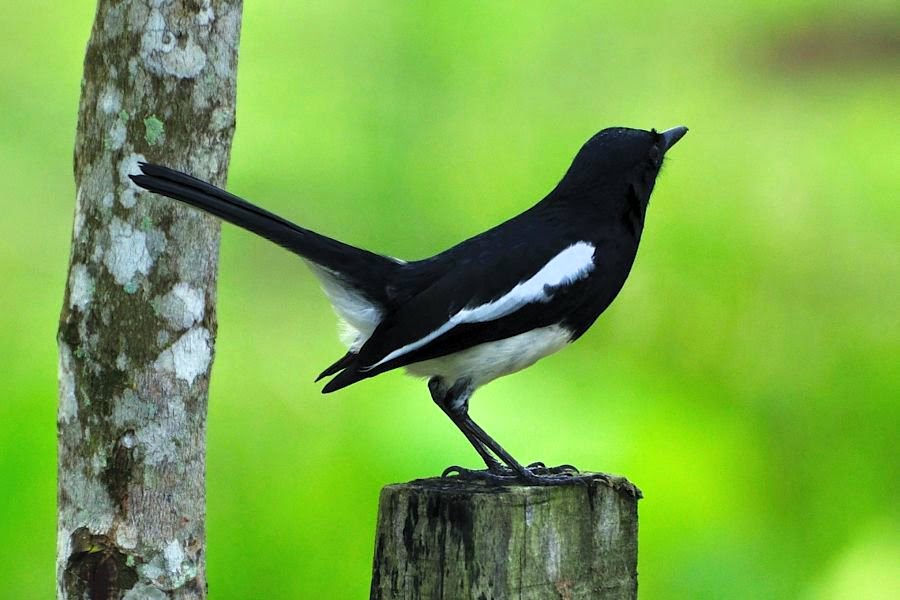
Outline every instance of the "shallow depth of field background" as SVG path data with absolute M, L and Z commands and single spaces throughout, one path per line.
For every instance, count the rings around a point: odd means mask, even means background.
M 625 474 L 641 487 L 640 588 L 644 598 L 888 598 L 900 590 L 898 419 L 900 176 L 898 12 L 892 3 L 787 2 L 626 5 L 628 3 L 443 3 L 246 2 L 240 58 L 237 126 L 228 187 L 313 229 L 395 256 L 417 259 L 440 250 L 530 206 L 554 185 L 583 141 L 606 125 L 691 129 L 673 151 L 656 186 L 636 267 L 619 298 L 581 342 L 526 372 L 492 383 L 473 399 L 472 414 L 517 457 Z M 208 575 L 212 598 L 361 598 L 367 595 L 377 496 L 386 483 L 437 474 L 450 463 L 477 466 L 477 456 L 430 400 L 423 383 L 393 372 L 326 398 L 312 378 L 341 353 L 330 308 L 302 263 L 274 246 L 228 226 L 222 235 L 218 343 L 211 390 L 208 445 Z M 93 18 L 93 0 L 0 5 L 0 177 L 4 212 L 0 221 L 0 540 L 0 598 L 51 598 L 55 549 L 56 322 L 63 295 L 74 199 L 71 159 L 83 53 Z

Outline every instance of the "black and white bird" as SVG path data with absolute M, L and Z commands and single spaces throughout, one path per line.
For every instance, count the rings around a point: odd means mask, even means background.
M 468 439 L 488 467 L 481 472 L 452 466 L 447 472 L 499 481 L 517 480 L 537 484 L 557 484 L 573 480 L 569 469 L 546 469 L 540 463 L 527 467 L 518 462 L 468 416 L 469 399 L 477 388 L 499 377 L 522 370 L 580 338 L 620 292 L 635 259 L 652 190 L 666 154 L 688 131 L 684 126 L 661 132 L 612 127 L 596 134 L 583 145 L 560 182 L 540 202 L 511 219 L 428 259 L 407 262 L 361 249 L 298 226 L 206 182 L 166 167 L 141 162 L 142 174 L 131 177 L 142 188 L 187 203 L 277 243 L 303 258 L 314 272 L 346 329 L 347 353 L 323 371 L 317 380 L 331 376 L 322 392 L 329 393 L 401 366 L 414 376 L 427 378 L 431 397 Z

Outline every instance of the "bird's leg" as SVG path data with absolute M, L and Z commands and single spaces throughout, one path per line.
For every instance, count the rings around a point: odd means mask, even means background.
M 489 472 L 501 474 L 508 471 L 503 464 L 497 460 L 475 435 L 465 428 L 459 416 L 460 412 L 452 407 L 461 400 L 463 405 L 467 405 L 468 397 L 472 392 L 456 385 L 447 388 L 444 378 L 432 377 L 428 382 L 429 390 L 433 400 L 460 430 L 484 461 Z M 445 470 L 444 474 L 461 470 L 463 468 L 454 466 Z M 462 414 L 465 415 L 467 411 L 463 410 Z
M 429 382 L 429 389 L 434 400 L 466 437 L 485 462 L 487 469 L 481 471 L 452 466 L 444 470 L 442 476 L 455 475 L 463 479 L 478 479 L 497 484 L 508 484 L 518 482 L 523 482 L 535 485 L 555 485 L 573 482 L 572 476 L 578 470 L 565 468 L 548 468 L 539 463 L 525 467 L 468 416 L 468 400 L 472 392 L 471 384 L 465 380 L 456 382 L 451 386 L 447 386 L 445 380 L 439 377 L 433 377 Z
M 452 386 L 448 386 L 442 377 L 432 377 L 428 383 L 433 400 L 460 430 L 466 437 L 485 462 L 488 470 L 474 470 L 456 466 L 447 467 L 441 476 L 454 475 L 462 479 L 475 479 L 497 484 L 527 483 L 533 485 L 558 485 L 578 482 L 577 470 L 566 465 L 554 468 L 547 468 L 541 463 L 535 463 L 526 467 L 521 464 L 468 416 L 468 400 L 472 392 L 471 383 L 465 380 L 455 382 Z
M 532 469 L 525 467 L 520 463 L 495 440 L 476 423 L 471 418 L 466 411 L 462 416 L 462 425 L 466 430 L 483 444 L 510 468 L 517 478 L 528 483 L 539 483 L 539 478 Z
M 512 476 L 501 477 L 502 482 L 507 482 L 511 479 L 534 485 L 564 485 L 578 482 L 594 476 L 579 476 L 579 471 L 571 465 L 561 465 L 557 467 L 547 467 L 542 463 L 532 463 L 527 468 L 517 461 L 495 440 L 489 435 L 465 413 L 462 419 L 462 426 L 499 458 L 513 471 Z M 498 480 L 490 477 L 494 481 Z
M 460 415 L 461 427 L 481 443 L 488 448 L 510 468 L 518 475 L 528 477 L 526 476 L 532 474 L 514 458 L 478 425 L 474 422 L 468 414 L 467 410 L 463 410 Z

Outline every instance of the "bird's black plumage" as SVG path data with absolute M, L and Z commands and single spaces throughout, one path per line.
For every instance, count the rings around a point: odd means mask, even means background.
M 305 258 L 315 264 L 338 273 L 371 300 L 387 308 L 392 302 L 388 284 L 394 279 L 400 266 L 398 261 L 343 243 L 303 228 L 252 204 L 209 183 L 167 167 L 141 162 L 142 175 L 132 175 L 131 179 L 144 189 L 182 201 L 259 235 Z
M 429 259 L 405 262 L 363 250 L 298 226 L 203 181 L 169 168 L 143 163 L 133 182 L 146 189 L 185 202 L 262 236 L 303 257 L 311 265 L 340 316 L 356 331 L 348 353 L 319 375 L 332 378 L 322 390 L 327 393 L 398 367 L 429 377 L 432 395 L 479 451 L 492 471 L 504 468 L 489 457 L 494 454 L 517 472 L 522 469 L 465 414 L 468 398 L 476 387 L 498 376 L 518 370 L 581 336 L 610 304 L 624 284 L 636 256 L 649 200 L 665 154 L 687 131 L 682 126 L 662 133 L 617 127 L 601 131 L 584 144 L 561 181 L 545 198 L 524 212 Z

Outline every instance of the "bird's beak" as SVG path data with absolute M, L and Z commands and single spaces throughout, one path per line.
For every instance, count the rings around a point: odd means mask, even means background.
M 680 126 L 665 131 L 661 133 L 665 143 L 665 147 L 664 151 L 668 151 L 673 146 L 688 132 L 688 127 Z

